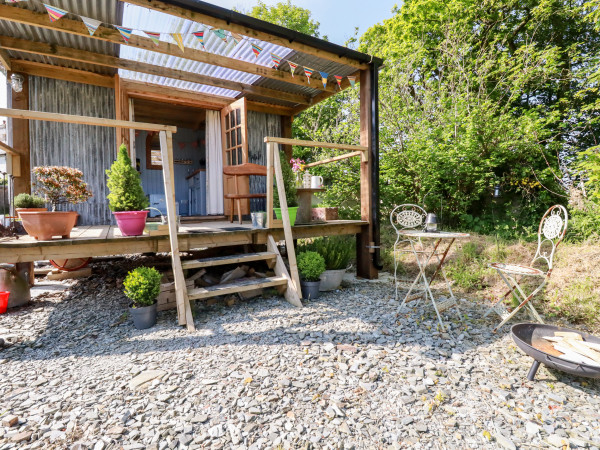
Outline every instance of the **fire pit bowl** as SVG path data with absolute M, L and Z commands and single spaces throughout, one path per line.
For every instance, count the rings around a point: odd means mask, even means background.
M 511 329 L 512 338 L 518 347 L 525 353 L 535 359 L 527 376 L 528 381 L 533 381 L 540 364 L 542 363 L 549 367 L 574 375 L 591 378 L 600 378 L 600 367 L 583 364 L 575 363 L 561 358 L 561 353 L 554 349 L 551 342 L 542 338 L 554 336 L 554 332 L 571 332 L 576 333 L 582 336 L 583 340 L 600 344 L 600 338 L 590 334 L 571 329 L 556 326 L 534 323 L 523 323 L 514 325 Z

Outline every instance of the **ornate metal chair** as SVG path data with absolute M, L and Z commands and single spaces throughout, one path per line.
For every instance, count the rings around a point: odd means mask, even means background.
M 526 306 L 533 318 L 540 323 L 544 322 L 531 303 L 532 298 L 542 290 L 551 275 L 553 267 L 553 259 L 557 247 L 565 236 L 568 220 L 567 210 L 562 205 L 553 205 L 544 215 L 540 223 L 538 231 L 538 246 L 534 257 L 529 266 L 515 264 L 495 263 L 489 265 L 494 268 L 509 288 L 508 292 L 491 306 L 484 316 L 488 316 L 492 312 L 496 312 L 503 320 L 493 329 L 494 333 L 516 314 L 522 308 Z M 519 284 L 523 276 L 540 279 L 539 285 L 527 296 Z M 511 293 L 521 303 L 510 312 L 504 301 Z M 546 264 L 546 270 L 534 267 L 537 263 Z

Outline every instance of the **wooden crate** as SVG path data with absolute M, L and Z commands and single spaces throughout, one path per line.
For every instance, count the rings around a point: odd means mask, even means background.
M 175 286 L 174 281 L 168 281 L 161 283 L 160 293 L 157 299 L 157 311 L 160 311 L 172 309 L 176 309 Z M 194 288 L 194 280 L 186 280 L 186 289 Z
M 317 208 L 312 208 L 311 215 L 311 219 L 315 221 L 323 221 L 338 220 L 338 207 L 319 207 Z

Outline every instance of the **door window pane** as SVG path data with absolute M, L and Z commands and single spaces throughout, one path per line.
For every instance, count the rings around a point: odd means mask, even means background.
M 242 149 L 240 146 L 237 151 L 238 155 L 238 158 L 239 164 L 242 164 Z
M 231 147 L 235 147 L 237 144 L 236 136 L 235 131 L 235 129 L 230 132 L 231 136 Z
M 236 118 L 236 125 L 240 125 L 241 123 L 241 109 L 237 109 L 235 110 Z
M 239 127 L 236 129 L 237 133 L 237 141 L 238 145 L 241 145 L 242 141 L 242 136 L 241 131 L 242 133 L 241 127 Z

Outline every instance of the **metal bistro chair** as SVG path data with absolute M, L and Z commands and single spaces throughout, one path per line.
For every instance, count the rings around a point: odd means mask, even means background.
M 496 270 L 509 288 L 508 292 L 489 308 L 484 317 L 489 315 L 494 310 L 503 320 L 493 329 L 494 333 L 516 314 L 522 308 L 526 305 L 532 317 L 540 323 L 544 322 L 531 303 L 532 298 L 544 287 L 550 277 L 553 267 L 553 259 L 557 247 L 563 239 L 567 230 L 568 216 L 566 208 L 560 205 L 553 205 L 544 215 L 540 223 L 538 231 L 538 246 L 534 257 L 529 266 L 513 264 L 495 263 L 489 265 Z M 519 283 L 524 276 L 541 279 L 540 283 L 529 295 L 525 294 Z M 521 303 L 511 311 L 505 306 L 504 301 L 512 293 Z M 540 262 L 547 265 L 546 272 L 533 266 Z M 521 277 L 518 281 L 515 277 Z

